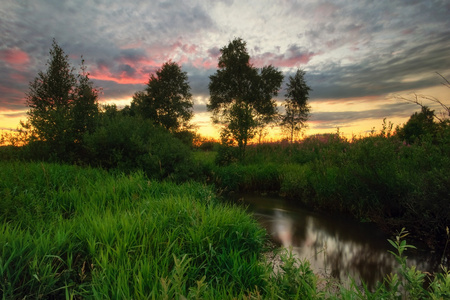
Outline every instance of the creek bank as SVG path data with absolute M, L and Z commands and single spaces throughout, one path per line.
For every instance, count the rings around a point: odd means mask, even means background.
M 362 223 L 343 216 L 322 214 L 296 205 L 283 198 L 267 195 L 263 196 L 251 193 L 239 194 L 237 203 L 244 208 L 265 228 L 275 247 L 279 252 L 289 248 L 293 254 L 301 260 L 308 260 L 313 271 L 318 277 L 332 279 L 338 282 L 349 283 L 348 276 L 352 276 L 357 284 L 364 282 L 371 288 L 375 287 L 377 282 L 382 282 L 385 275 L 393 272 L 397 264 L 395 257 L 388 252 L 394 250 L 387 240 L 394 238 L 385 234 L 373 223 Z M 409 264 L 431 273 L 435 271 L 439 271 L 438 266 L 440 259 L 439 255 L 429 253 L 419 246 L 415 249 L 408 249 Z
M 311 166 L 305 165 L 276 165 L 269 163 L 249 165 L 232 164 L 227 166 L 212 166 L 211 182 L 216 186 L 218 193 L 228 197 L 237 197 L 241 193 L 258 193 L 264 195 L 274 195 L 279 196 L 296 205 L 331 216 L 339 215 L 365 223 L 374 223 L 384 232 L 390 236 L 395 236 L 402 228 L 406 228 L 410 233 L 408 237 L 414 244 L 419 245 L 437 253 L 444 253 L 445 246 L 448 238 L 445 234 L 445 225 L 443 232 L 438 224 L 443 223 L 448 212 L 434 205 L 427 209 L 422 209 L 425 213 L 420 215 L 417 210 L 422 207 L 418 201 L 407 202 L 404 196 L 396 196 L 389 200 L 383 200 L 384 204 L 380 204 L 379 193 L 370 194 L 375 187 L 367 190 L 363 193 L 357 189 L 353 190 L 347 187 L 341 187 L 336 184 L 327 187 L 326 179 L 320 184 L 321 175 L 313 174 Z M 427 223 L 430 217 L 429 211 L 439 212 L 440 216 L 439 220 L 433 220 Z M 449 261 L 449 249 L 446 249 L 444 261 Z M 389 202 L 393 203 L 392 208 L 387 207 Z M 361 198 L 361 202 L 357 202 L 358 194 Z M 354 186 L 361 184 L 355 181 Z

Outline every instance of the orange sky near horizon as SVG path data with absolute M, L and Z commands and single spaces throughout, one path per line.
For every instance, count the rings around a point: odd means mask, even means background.
M 394 128 L 399 125 L 403 125 L 413 113 L 420 110 L 420 106 L 395 98 L 395 95 L 385 95 L 387 96 L 362 98 L 330 99 L 319 99 L 315 101 L 310 101 L 311 109 L 311 120 L 308 121 L 308 127 L 302 131 L 304 136 L 331 133 L 336 133 L 339 127 L 339 133 L 343 136 L 350 139 L 354 136 L 358 137 L 368 135 L 372 130 L 379 131 L 382 129 L 383 120 L 385 117 L 387 123 L 392 123 Z M 395 102 L 408 104 L 403 116 L 397 116 L 373 117 L 369 116 L 345 123 L 337 124 L 334 128 L 328 123 L 325 128 L 321 128 L 322 121 L 318 120 L 314 120 L 314 114 L 318 112 L 328 112 L 332 113 L 349 112 L 361 112 L 370 111 L 386 104 Z M 196 132 L 205 138 L 220 139 L 220 126 L 212 124 L 211 119 L 211 113 L 207 112 L 199 112 L 194 114 L 193 118 L 191 122 L 195 127 Z M 12 116 L 0 118 L 0 128 L 3 128 L 3 133 L 10 131 L 5 128 L 17 129 L 19 126 L 20 121 L 26 121 L 26 106 L 23 111 L 0 112 L 4 114 L 11 114 Z M 450 98 L 450 89 L 442 85 L 433 87 L 413 92 L 420 94 L 434 97 L 449 105 L 445 100 Z M 282 131 L 277 125 L 272 128 L 268 128 L 268 135 L 263 138 L 264 141 L 277 141 L 286 138 Z M 130 104 L 131 98 L 129 99 L 100 99 L 100 104 L 115 104 L 120 108 Z M 431 107 L 437 113 L 441 111 L 441 107 L 434 103 L 425 101 L 423 104 Z M 396 95 L 407 97 L 414 91 L 406 91 L 402 93 Z
M 209 100 L 208 79 L 216 71 L 221 48 L 237 37 L 245 41 L 251 64 L 258 68 L 270 65 L 282 71 L 285 78 L 277 98 L 278 106 L 282 105 L 288 79 L 299 69 L 306 71 L 305 80 L 312 89 L 310 93 L 311 116 L 305 134 L 335 133 L 338 129 L 346 137 L 365 135 L 373 129 L 380 131 L 384 117 L 395 126 L 405 123 L 412 114 L 420 108 L 416 105 L 394 99 L 394 95 L 406 96 L 413 91 L 435 97 L 450 105 L 449 89 L 440 85 L 442 79 L 436 72 L 450 80 L 450 3 L 445 0 L 422 1 L 320 0 L 285 1 L 165 1 L 124 2 L 120 0 L 83 1 L 83 10 L 78 9 L 78 1 L 25 1 L 3 0 L 0 5 L 0 15 L 7 16 L 0 23 L 0 132 L 16 128 L 21 120 L 26 120 L 25 94 L 28 90 L 28 83 L 36 77 L 39 71 L 45 72 L 53 39 L 68 55 L 71 66 L 78 70 L 82 56 L 94 86 L 102 89 L 100 104 L 115 103 L 119 108 L 129 104 L 134 93 L 144 90 L 150 76 L 167 61 L 178 63 L 187 74 L 194 103 L 194 117 L 192 121 L 201 135 L 218 138 L 219 128 L 212 125 L 206 106 Z M 283 137 L 279 130 L 272 130 L 267 139 L 279 139 Z M 438 111 L 432 103 L 423 103 Z

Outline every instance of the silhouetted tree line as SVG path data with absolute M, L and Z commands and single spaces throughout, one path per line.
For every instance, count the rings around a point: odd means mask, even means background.
M 146 90 L 136 93 L 130 106 L 120 109 L 113 105 L 100 106 L 98 102 L 99 89 L 95 87 L 90 79 L 83 59 L 78 74 L 69 64 L 68 57 L 54 39 L 46 71 L 42 72 L 30 83 L 25 102 L 29 108 L 27 121 L 22 123 L 17 135 L 2 136 L 2 143 L 7 139 L 13 146 L 3 147 L 2 156 L 5 157 L 81 164 L 125 171 L 143 169 L 150 177 L 157 178 L 188 176 L 191 168 L 189 146 L 192 142 L 194 134 L 189 123 L 193 114 L 192 108 L 193 104 L 187 76 L 176 63 L 170 62 L 164 64 L 156 73 L 151 75 Z
M 193 115 L 193 102 L 187 75 L 178 64 L 170 61 L 163 64 L 161 68 L 151 75 L 145 89 L 134 94 L 131 105 L 120 109 L 114 106 L 99 106 L 98 99 L 100 90 L 92 85 L 83 59 L 78 74 L 69 64 L 68 57 L 54 39 L 46 72 L 40 71 L 35 79 L 30 84 L 26 97 L 28 120 L 21 123 L 20 135 L 10 139 L 15 144 L 26 144 L 22 151 L 26 158 L 96 165 L 104 167 L 113 167 L 126 164 L 130 166 L 146 164 L 151 157 L 160 165 L 159 173 L 166 174 L 163 170 L 169 162 L 163 162 L 159 156 L 152 154 L 166 144 L 177 143 L 181 141 L 186 145 L 191 145 L 195 134 L 190 123 Z M 283 74 L 272 66 L 267 66 L 260 69 L 254 67 L 250 64 L 245 42 L 241 39 L 236 39 L 221 50 L 222 55 L 219 59 L 219 70 L 211 76 L 209 85 L 211 96 L 208 110 L 213 112 L 213 121 L 223 125 L 222 136 L 230 136 L 231 146 L 235 141 L 239 147 L 240 157 L 244 156 L 247 143 L 258 131 L 262 132 L 268 124 L 277 122 L 280 118 L 274 96 L 276 96 L 283 80 Z M 306 122 L 309 111 L 307 103 L 309 89 L 304 80 L 304 72 L 299 70 L 295 76 L 290 78 L 287 97 L 289 98 L 283 122 L 291 133 L 291 141 Z M 173 149 L 164 149 L 175 153 L 184 148 L 178 146 Z M 152 129 L 156 132 L 145 132 Z M 179 162 L 175 159 L 170 162 Z
M 14 153 L 24 158 L 84 164 L 126 170 L 141 168 L 158 177 L 165 177 L 177 172 L 189 165 L 189 149 L 195 136 L 191 122 L 193 115 L 193 102 L 187 75 L 178 64 L 170 61 L 163 64 L 150 78 L 144 90 L 136 92 L 130 105 L 120 109 L 113 105 L 99 106 L 98 99 L 100 90 L 93 85 L 82 59 L 78 74 L 69 64 L 68 57 L 54 39 L 46 72 L 41 72 L 30 84 L 26 97 L 28 120 L 21 123 L 18 136 L 10 136 L 10 142 L 16 145 L 27 145 Z M 308 102 L 310 89 L 305 80 L 305 72 L 301 69 L 288 78 L 285 98 L 284 113 L 280 114 L 275 99 L 283 81 L 283 74 L 271 65 L 257 68 L 251 64 L 245 41 L 238 37 L 220 50 L 221 54 L 218 61 L 218 70 L 211 76 L 209 85 L 210 97 L 207 109 L 213 113 L 213 122 L 222 126 L 221 135 L 222 145 L 219 150 L 217 163 L 224 164 L 245 158 L 247 143 L 257 135 L 262 136 L 268 125 L 277 124 L 283 127 L 291 143 L 305 126 L 311 112 Z M 412 143 L 426 135 L 436 136 L 440 128 L 448 124 L 447 120 L 436 122 L 434 111 L 422 105 L 422 111 L 414 114 L 404 126 L 397 128 L 397 136 L 408 143 Z M 4 147 L 3 156 L 7 153 Z

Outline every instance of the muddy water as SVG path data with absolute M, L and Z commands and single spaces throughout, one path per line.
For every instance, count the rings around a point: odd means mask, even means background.
M 386 240 L 393 237 L 386 236 L 372 224 L 356 222 L 347 218 L 319 214 L 297 207 L 281 198 L 252 195 L 242 195 L 238 201 L 247 208 L 280 246 L 291 247 L 294 253 L 301 259 L 308 259 L 314 272 L 320 275 L 334 278 L 342 282 L 347 282 L 350 275 L 359 285 L 362 279 L 371 289 L 375 286 L 377 281 L 382 281 L 384 276 L 396 270 L 398 266 L 392 254 L 388 253 L 388 250 L 394 250 Z M 419 250 L 414 253 L 408 249 L 407 254 L 409 264 L 416 265 L 421 271 L 432 271 L 435 267 L 437 258 L 431 253 Z

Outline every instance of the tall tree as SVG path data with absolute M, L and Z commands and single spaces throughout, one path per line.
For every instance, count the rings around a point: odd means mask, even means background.
M 132 110 L 145 118 L 150 119 L 155 123 L 160 125 L 172 132 L 180 131 L 181 129 L 189 127 L 189 122 L 193 115 L 193 103 L 187 73 L 182 71 L 180 66 L 176 63 L 172 62 L 165 62 L 161 68 L 156 71 L 156 74 L 151 74 L 149 81 L 145 90 L 135 93 L 131 105 Z
M 308 103 L 310 87 L 307 84 L 304 78 L 305 72 L 299 68 L 294 76 L 290 76 L 287 85 L 287 91 L 285 95 L 285 113 L 282 117 L 281 125 L 285 130 L 288 133 L 291 143 L 294 141 L 294 137 L 298 135 L 305 126 L 310 114 L 310 107 Z
M 66 152 L 72 152 L 74 144 L 80 143 L 82 134 L 88 130 L 92 130 L 94 125 L 92 120 L 98 108 L 97 100 L 98 92 L 92 85 L 90 81 L 83 61 L 81 68 L 81 74 L 77 77 L 69 63 L 68 57 L 54 39 L 50 53 L 50 58 L 47 63 L 48 67 L 45 73 L 40 71 L 34 81 L 30 82 L 29 91 L 26 95 L 26 103 L 29 108 L 28 115 L 28 121 L 23 125 L 31 131 L 30 142 L 37 141 L 41 141 L 46 143 L 54 154 L 59 158 L 66 158 Z
M 241 38 L 237 38 L 220 50 L 221 52 L 216 73 L 210 76 L 209 91 L 210 89 L 210 100 L 207 106 L 208 111 L 213 112 L 213 123 L 225 125 L 222 131 L 227 131 L 237 142 L 242 156 L 245 156 L 245 149 L 249 140 L 255 136 L 257 127 L 266 124 L 272 120 L 276 114 L 276 104 L 272 97 L 276 96 L 281 85 L 283 78 L 282 73 L 270 65 L 259 69 L 254 67 L 250 62 L 250 57 L 247 51 L 245 42 Z
M 73 121 L 73 129 L 76 141 L 81 141 L 85 132 L 91 133 L 94 131 L 96 123 L 96 119 L 99 113 L 98 98 L 99 90 L 95 88 L 89 78 L 89 74 L 84 63 L 84 59 L 82 59 L 80 70 L 80 73 L 77 75 L 78 83 L 75 89 L 74 101 L 71 109 L 71 113 Z
M 434 122 L 435 115 L 433 110 L 432 110 L 426 106 L 422 106 L 420 113 L 416 112 L 414 113 L 403 127 L 397 127 L 396 130 L 399 138 L 410 144 L 414 143 L 417 139 L 421 139 L 425 135 L 430 134 L 433 138 L 436 134 L 438 128 L 438 124 Z

